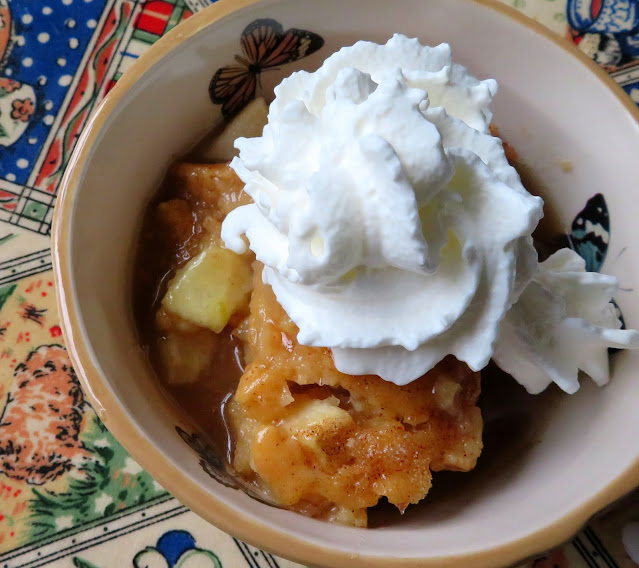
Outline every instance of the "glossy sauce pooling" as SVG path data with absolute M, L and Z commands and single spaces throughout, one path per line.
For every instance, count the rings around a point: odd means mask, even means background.
M 228 194 L 229 180 L 225 178 L 226 169 L 204 165 L 176 164 L 171 168 L 155 198 L 146 209 L 136 258 L 133 290 L 134 310 L 140 336 L 140 340 L 164 389 L 174 399 L 197 428 L 208 437 L 218 454 L 230 461 L 232 441 L 226 415 L 227 403 L 236 388 L 243 371 L 239 343 L 227 328 L 218 334 L 185 323 L 175 325 L 161 309 L 161 302 L 170 280 L 178 269 L 199 252 L 205 242 L 219 235 L 219 226 L 226 211 L 248 200 L 240 186 Z M 186 383 L 171 382 L 162 349 L 170 332 L 177 330 L 182 332 L 179 336 L 189 346 L 211 354 L 196 382 Z M 223 197 L 217 190 L 218 186 L 226 188 Z

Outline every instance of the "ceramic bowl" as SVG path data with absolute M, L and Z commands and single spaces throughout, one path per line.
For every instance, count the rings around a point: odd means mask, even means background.
M 56 214 L 54 240 L 60 306 L 67 344 L 88 396 L 102 420 L 139 463 L 182 502 L 220 528 L 255 545 L 306 564 L 329 567 L 494 567 L 507 565 L 565 541 L 595 513 L 639 484 L 638 351 L 616 354 L 611 384 L 600 390 L 584 379 L 577 395 L 564 397 L 550 409 L 535 441 L 507 466 L 496 467 L 480 482 L 418 508 L 385 527 L 357 529 L 328 524 L 268 506 L 219 483 L 207 473 L 207 448 L 161 393 L 138 343 L 131 308 L 132 265 L 142 214 L 171 161 L 185 151 L 222 119 L 220 105 L 211 102 L 208 87 L 213 75 L 241 54 L 240 35 L 251 22 L 269 18 L 284 27 L 310 31 L 324 38 L 323 48 L 306 58 L 262 70 L 259 86 L 268 98 L 274 85 L 297 68 L 315 69 L 332 51 L 361 39 L 385 42 L 395 31 L 419 38 L 425 44 L 451 43 L 455 58 L 480 78 L 495 77 L 501 86 L 493 110 L 502 135 L 514 146 L 544 193 L 558 227 L 570 230 L 572 221 L 595 194 L 602 193 L 605 200 L 590 201 L 590 230 L 599 231 L 608 254 L 602 270 L 617 275 L 624 290 L 639 288 L 639 247 L 637 239 L 636 181 L 639 177 L 639 129 L 637 109 L 603 72 L 560 39 L 502 5 L 486 0 L 222 0 L 194 16 L 158 42 L 128 71 L 101 105 L 81 137 L 66 174 Z M 639 326 L 639 305 L 635 291 L 624 291 L 616 298 L 630 328 Z M 608 228 L 601 204 L 608 205 Z

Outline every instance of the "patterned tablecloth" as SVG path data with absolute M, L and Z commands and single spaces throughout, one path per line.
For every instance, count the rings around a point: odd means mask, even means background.
M 83 568 L 143 567 L 164 568 L 269 568 L 297 566 L 245 544 L 213 528 L 175 500 L 127 455 L 82 398 L 81 389 L 68 373 L 49 372 L 43 387 L 64 395 L 56 398 L 68 418 L 65 439 L 29 428 L 28 412 L 37 412 L 41 401 L 21 385 L 23 378 L 53 360 L 59 369 L 68 359 L 62 344 L 51 267 L 50 232 L 53 208 L 61 175 L 88 116 L 126 69 L 161 36 L 207 4 L 210 0 L 0 0 L 0 568 L 72 567 Z M 572 41 L 608 70 L 638 104 L 639 95 L 639 0 L 503 0 Z M 605 568 L 637 566 L 630 557 L 639 561 L 639 495 L 633 495 L 595 520 L 569 544 L 527 565 L 536 568 Z M 2 456 L 37 447 L 49 459 L 27 472 Z

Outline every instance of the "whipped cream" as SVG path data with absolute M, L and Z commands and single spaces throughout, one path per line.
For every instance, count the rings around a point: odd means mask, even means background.
M 539 265 L 539 269 L 516 303 L 508 312 L 503 321 L 493 357 L 496 363 L 534 394 L 542 391 L 554 381 L 566 392 L 573 393 L 579 389 L 578 372 L 582 370 L 601 386 L 609 382 L 609 361 L 608 348 L 636 348 L 639 343 L 639 333 L 634 330 L 622 330 L 616 308 L 610 300 L 618 288 L 616 277 L 586 271 L 584 259 L 570 249 L 561 249 Z
M 479 81 L 452 60 L 449 46 L 425 47 L 416 40 L 397 34 L 384 45 L 361 41 L 330 56 L 316 73 L 296 72 L 276 88 L 262 137 L 236 140 L 239 156 L 230 163 L 255 203 L 235 209 L 224 221 L 221 235 L 227 247 L 240 254 L 246 250 L 245 235 L 258 260 L 264 263 L 263 277 L 299 330 L 299 343 L 331 348 L 337 369 L 348 374 L 374 374 L 400 385 L 416 380 L 449 353 L 478 371 L 490 361 L 499 336 L 508 326 L 503 318 L 514 303 L 525 312 L 527 302 L 517 302 L 537 272 L 537 255 L 530 236 L 542 216 L 543 201 L 526 192 L 517 173 L 508 163 L 500 140 L 490 135 L 490 103 L 498 88 L 494 80 Z M 521 325 L 514 315 L 506 321 Z

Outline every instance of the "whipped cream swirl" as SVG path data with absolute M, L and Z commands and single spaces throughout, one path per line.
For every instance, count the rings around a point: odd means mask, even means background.
M 478 370 L 489 361 L 501 320 L 533 273 L 537 257 L 529 237 L 542 215 L 542 200 L 528 194 L 505 157 L 500 141 L 489 134 L 489 105 L 496 90 L 495 80 L 477 81 L 461 65 L 452 64 L 450 46 L 424 47 L 417 41 L 397 34 L 384 46 L 362 41 L 329 57 L 316 73 L 297 72 L 278 85 L 262 137 L 235 141 L 241 155 L 231 163 L 255 203 L 234 210 L 223 223 L 222 236 L 227 246 L 237 252 L 245 251 L 244 233 L 258 259 L 265 264 L 264 278 L 299 329 L 298 341 L 305 345 L 331 347 L 337 369 L 352 374 L 375 374 L 402 385 L 422 375 L 449 353 Z
M 609 345 L 628 345 L 637 339 L 618 335 L 619 320 L 599 305 L 605 316 L 590 317 L 583 308 L 567 309 L 590 295 L 579 287 L 588 281 L 609 301 L 612 287 L 598 275 L 576 279 L 572 289 L 563 288 L 551 277 L 556 258 L 539 268 L 531 234 L 541 218 L 543 202 L 525 190 L 516 171 L 508 163 L 500 140 L 490 135 L 490 104 L 498 86 L 494 80 L 477 81 L 463 66 L 453 63 L 449 46 L 425 47 L 416 40 L 397 34 L 384 45 L 361 41 L 330 56 L 316 73 L 296 72 L 276 88 L 262 137 L 236 140 L 239 156 L 230 163 L 255 203 L 235 209 L 224 221 L 221 235 L 227 247 L 240 254 L 246 250 L 246 236 L 278 301 L 299 328 L 299 343 L 331 348 L 337 369 L 350 375 L 375 374 L 400 386 L 418 378 L 450 353 L 476 371 L 485 367 L 497 347 L 497 362 L 535 393 L 554 380 L 570 392 L 574 391 L 578 367 L 592 373 L 597 382 L 604 382 L 602 354 Z M 577 356 L 577 343 L 565 338 L 573 332 L 598 344 L 597 363 Z M 543 347 L 546 323 L 561 346 Z M 541 320 L 534 306 L 543 301 L 548 304 Z M 562 356 L 574 358 L 559 370 Z M 521 330 L 532 325 L 535 331 L 528 333 Z M 602 324 L 616 331 L 603 331 Z

